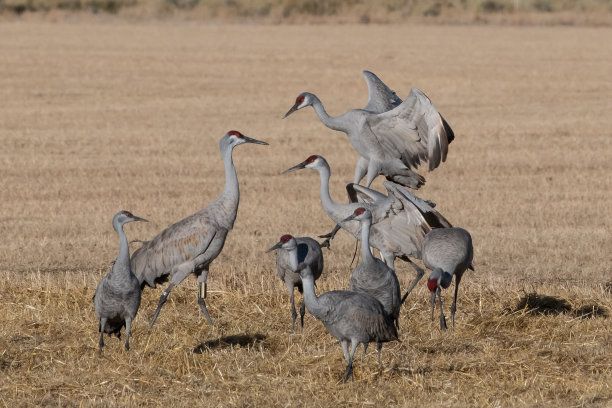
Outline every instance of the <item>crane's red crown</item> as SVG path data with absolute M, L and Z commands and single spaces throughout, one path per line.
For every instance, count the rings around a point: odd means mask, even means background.
M 360 207 L 358 208 L 354 211 L 355 216 L 356 215 L 360 215 L 364 213 L 365 212 L 365 208 L 361 207 Z
M 317 155 L 312 155 L 306 159 L 306 163 L 309 164 L 313 163 L 318 157 Z
M 240 132 L 233 130 L 232 130 L 227 133 L 231 136 L 235 136 L 241 139 L 244 138 L 244 134 L 243 136 Z
M 428 279 L 427 283 L 428 289 L 431 291 L 429 292 L 434 292 L 436 289 L 438 285 L 438 280 L 436 279 Z
M 296 99 L 295 105 L 298 106 L 304 102 L 305 96 L 303 95 L 299 95 Z
M 127 216 L 128 217 L 133 218 L 133 214 L 131 212 L 127 211 L 123 211 L 123 215 Z
M 287 234 L 282 236 L 281 236 L 280 240 L 284 243 L 285 243 L 289 242 L 292 238 L 292 235 Z

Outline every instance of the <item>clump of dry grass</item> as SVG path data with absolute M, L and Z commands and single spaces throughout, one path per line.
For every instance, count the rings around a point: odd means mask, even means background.
M 194 406 L 353 406 L 357 404 L 383 406 L 607 406 L 612 399 L 609 269 L 612 257 L 607 248 L 612 227 L 608 212 L 612 205 L 612 139 L 600 129 L 611 129 L 607 89 L 612 44 L 600 41 L 609 29 L 566 28 L 322 26 L 312 27 L 175 24 L 126 24 L 108 21 L 98 24 L 60 24 L 8 23 L 0 25 L 0 44 L 3 108 L 0 113 L 0 161 L 2 165 L 0 213 L 0 361 L 0 401 L 7 406 Z M 378 367 L 374 350 L 355 363 L 355 383 L 341 385 L 345 359 L 338 344 L 308 315 L 304 331 L 292 335 L 288 298 L 274 271 L 274 257 L 263 253 L 284 233 L 313 236 L 332 227 L 320 206 L 318 178 L 312 171 L 282 176 L 278 173 L 314 153 L 324 154 L 332 166 L 332 196 L 339 201 L 345 198 L 344 184 L 351 179 L 357 157 L 344 137 L 324 128 L 309 110 L 284 121 L 280 118 L 302 90 L 317 92 L 332 115 L 366 103 L 366 88 L 360 70 L 372 69 L 401 95 L 417 85 L 432 98 L 456 131 L 446 164 L 430 174 L 419 195 L 432 200 L 454 224 L 467 228 L 474 238 L 476 271 L 465 274 L 459 294 L 455 332 L 439 332 L 437 319 L 431 321 L 426 287 L 422 282 L 402 307 L 400 341 L 383 347 L 383 367 Z M 97 357 L 97 329 L 91 296 L 116 255 L 118 243 L 110 222 L 116 211 L 128 208 L 151 222 L 125 227 L 129 239 L 149 239 L 162 228 L 211 202 L 223 188 L 223 168 L 218 150 L 218 139 L 231 127 L 271 144 L 266 147 L 240 147 L 233 153 L 242 190 L 238 218 L 221 255 L 210 268 L 208 306 L 215 325 L 209 327 L 197 307 L 195 278 L 176 286 L 151 332 L 147 326 L 163 289 L 145 289 L 129 354 L 115 338 L 108 340 L 102 357 Z M 317 287 L 318 292 L 348 287 L 354 242 L 341 232 L 326 253 L 326 269 Z M 402 288 L 415 276 L 411 268 L 398 260 L 397 271 Z M 569 306 L 562 313 L 537 313 L 538 308 L 553 304 Z M 443 293 L 448 315 L 452 290 Z

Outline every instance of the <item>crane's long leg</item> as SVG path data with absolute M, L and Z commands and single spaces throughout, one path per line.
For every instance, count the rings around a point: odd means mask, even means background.
M 454 297 L 453 302 L 451 308 L 451 312 L 452 330 L 454 331 L 454 319 L 456 308 L 456 304 L 459 284 L 461 280 L 463 272 L 456 274 L 455 287 Z
M 439 286 L 438 287 L 435 293 L 437 293 L 440 312 L 440 327 L 442 331 L 447 330 L 447 327 L 445 317 L 443 313 L 443 307 L 441 297 L 441 290 Z
M 436 291 L 432 291 L 434 292 L 431 292 L 430 300 L 431 312 L 431 319 L 433 322 L 434 318 L 434 311 L 435 303 Z
M 367 342 L 363 342 L 364 346 L 362 358 L 362 363 L 366 355 L 367 350 L 369 343 Z
M 297 316 L 297 314 L 294 301 L 294 291 L 292 287 L 290 290 L 290 291 L 291 313 L 292 311 L 292 332 L 295 332 L 295 323 Z
M 103 354 L 102 353 L 102 350 L 104 346 L 104 340 L 103 340 L 105 325 L 106 327 L 107 318 L 102 318 L 100 319 L 99 328 L 100 332 L 99 347 L 99 355 Z
M 209 324 L 211 325 L 213 324 L 205 303 L 204 299 L 206 298 L 207 294 L 207 286 L 206 282 L 208 273 L 209 271 L 207 266 L 198 277 L 198 303 L 201 309 L 201 310 Z M 204 287 L 204 296 L 202 296 L 202 284 Z
M 128 351 L 129 351 L 130 347 L 129 342 L 131 331 L 132 318 L 128 317 L 127 316 L 125 324 L 126 330 L 126 335 L 125 350 Z
M 159 301 L 158 306 L 154 314 L 150 324 L 150 329 L 153 327 L 163 305 L 166 301 L 169 294 L 174 285 L 175 284 L 171 282 L 167 288 L 162 294 Z
M 301 328 L 303 332 L 304 324 L 305 308 L 305 304 L 303 298 L 302 299 L 300 306 L 300 318 Z
M 402 304 L 403 304 L 407 297 L 411 292 L 419 281 L 424 275 L 424 270 L 407 258 L 403 259 L 412 265 L 412 267 L 416 270 L 417 274 L 417 275 L 410 285 L 408 289 L 402 298 L 401 303 Z
M 354 178 L 354 182 L 355 184 L 359 184 L 366 174 L 367 173 L 369 160 L 363 157 L 360 157 L 356 165 Z
M 320 238 L 325 238 L 324 242 L 319 245 L 322 247 L 326 247 L 330 250 L 330 241 L 333 240 L 336 234 L 341 228 L 339 225 L 335 225 L 335 226 L 331 232 L 326 234 L 321 235 L 317 236 Z
M 349 374 L 350 374 L 352 382 L 354 379 L 353 372 L 353 368 L 352 364 L 356 349 L 359 343 L 353 340 L 351 340 L 351 349 L 349 353 L 349 357 L 347 366 L 344 379 L 343 381 L 344 383 L 347 381 Z
M 379 366 L 382 366 L 381 359 L 382 342 L 378 342 L 377 345 L 377 354 Z
M 343 351 L 345 358 L 348 364 L 349 358 L 349 354 L 348 341 L 344 340 L 340 341 Z

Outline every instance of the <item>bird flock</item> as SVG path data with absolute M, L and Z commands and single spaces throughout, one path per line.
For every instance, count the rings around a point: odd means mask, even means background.
M 383 343 L 399 339 L 399 319 L 401 305 L 426 272 L 412 260 L 420 259 L 431 272 L 426 284 L 431 293 L 431 313 L 433 321 L 436 299 L 440 310 L 440 329 L 447 330 L 442 304 L 441 288 L 448 288 L 455 275 L 455 289 L 451 312 L 451 326 L 454 331 L 458 287 L 464 272 L 472 267 L 473 250 L 471 236 L 465 229 L 455 227 L 435 209 L 436 204 L 420 198 L 407 189 L 417 190 L 426 179 L 415 171 L 426 161 L 430 172 L 447 159 L 449 145 L 454 139 L 454 132 L 426 95 L 414 87 L 403 101 L 372 72 L 363 71 L 370 94 L 364 109 L 353 109 L 337 117 L 329 116 L 317 96 L 308 92 L 301 92 L 284 118 L 305 107 L 312 106 L 322 123 L 331 129 L 344 132 L 360 157 L 356 165 L 353 182 L 347 185 L 348 203 L 338 203 L 331 198 L 329 187 L 331 167 L 324 157 L 314 154 L 282 174 L 308 168 L 316 170 L 320 177 L 320 198 L 323 209 L 336 225 L 332 232 L 318 236 L 326 239 L 321 243 L 311 237 L 295 237 L 286 233 L 267 252 L 276 251 L 276 268 L 290 295 L 293 332 L 297 316 L 294 295 L 295 288 L 304 295 L 300 304 L 300 326 L 303 330 L 305 310 L 323 323 L 328 333 L 340 342 L 347 364 L 343 380 L 353 379 L 353 361 L 357 346 L 363 343 L 365 355 L 369 343 L 376 343 L 379 363 Z M 234 228 L 240 197 L 238 177 L 232 159 L 233 148 L 244 143 L 268 145 L 232 129 L 221 138 L 219 145 L 225 171 L 225 187 L 217 199 L 199 211 L 169 226 L 141 246 L 130 256 L 129 244 L 122 227 L 127 223 L 146 220 L 124 210 L 114 216 L 112 224 L 119 237 L 119 252 L 110 272 L 99 282 L 94 295 L 94 309 L 99 322 L 99 355 L 104 348 L 104 334 L 119 336 L 125 326 L 125 349 L 129 350 L 130 330 L 140 304 L 142 289 L 171 281 L 162 293 L 150 323 L 152 328 L 174 286 L 193 274 L 198 280 L 198 306 L 210 325 L 212 320 L 206 306 L 207 282 L 210 266 L 221 252 L 228 234 Z M 347 290 L 335 290 L 316 295 L 315 282 L 324 272 L 323 247 L 327 247 L 341 228 L 361 242 L 361 260 L 353 271 Z M 395 269 L 396 257 L 408 263 L 417 273 L 402 297 Z M 378 175 L 384 175 L 386 195 L 369 187 Z M 373 247 L 378 250 L 382 260 L 373 255 Z M 365 178 L 365 185 L 358 184 Z

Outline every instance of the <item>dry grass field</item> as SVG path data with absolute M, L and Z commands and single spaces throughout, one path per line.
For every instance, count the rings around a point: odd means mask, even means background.
M 56 406 L 420 406 L 561 406 L 612 407 L 612 45 L 610 28 L 454 26 L 256 26 L 166 22 L 130 24 L 102 19 L 79 23 L 2 22 L 0 26 L 0 403 L 4 407 Z M 419 196 L 435 201 L 449 220 L 473 233 L 476 271 L 465 273 L 459 294 L 456 332 L 441 332 L 429 315 L 429 295 L 424 279 L 406 301 L 401 314 L 401 341 L 383 347 L 383 368 L 377 365 L 374 347 L 355 363 L 355 382 L 342 384 L 345 363 L 340 347 L 309 314 L 303 332 L 291 333 L 288 297 L 274 270 L 274 255 L 263 253 L 284 233 L 315 236 L 333 227 L 319 204 L 319 177 L 311 170 L 281 176 L 281 171 L 318 152 L 332 165 L 332 196 L 342 202 L 357 159 L 345 136 L 324 127 L 310 108 L 280 120 L 302 90 L 316 92 L 332 115 L 365 105 L 368 93 L 360 71 L 369 68 L 404 97 L 413 85 L 425 90 L 456 131 L 447 162 L 427 177 Z M 196 305 L 196 280 L 192 276 L 173 291 L 152 331 L 147 326 L 163 289 L 145 289 L 128 354 L 119 340 L 109 338 L 102 357 L 97 356 L 97 324 L 91 299 L 96 286 L 116 256 L 119 243 L 110 221 L 117 210 L 126 209 L 152 221 L 127 225 L 128 239 L 146 239 L 212 201 L 222 191 L 224 176 L 217 141 L 231 128 L 271 144 L 238 146 L 233 153 L 241 188 L 240 213 L 223 251 L 210 268 L 208 305 L 215 325 L 208 325 Z M 326 254 L 326 269 L 318 285 L 318 292 L 348 287 L 354 241 L 341 231 Z M 411 268 L 398 260 L 397 274 L 403 287 L 415 276 Z M 448 316 L 452 290 L 443 293 Z

